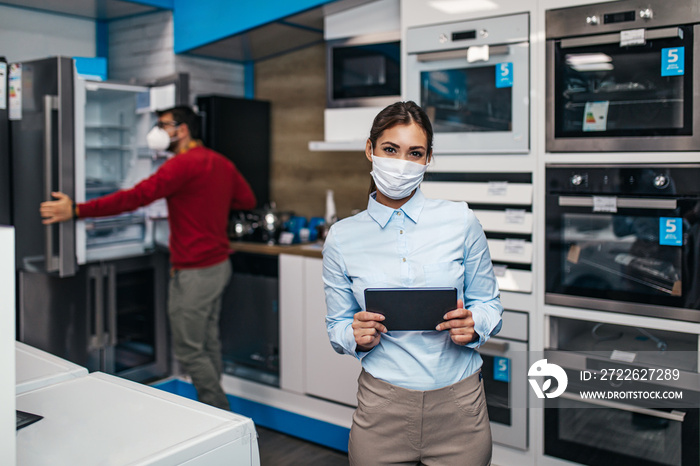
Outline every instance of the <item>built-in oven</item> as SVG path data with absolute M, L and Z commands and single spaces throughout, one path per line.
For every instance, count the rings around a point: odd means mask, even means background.
M 690 321 L 700 323 L 700 181 L 700 164 L 678 164 L 669 165 L 547 165 L 546 172 L 545 303 Z
M 546 455 L 586 465 L 599 466 L 679 466 L 698 465 L 700 460 L 699 447 L 700 443 L 698 398 L 700 394 L 698 372 L 698 339 L 696 334 L 665 331 L 655 329 L 555 317 L 550 317 L 550 349 L 544 351 L 548 364 L 556 364 L 564 370 L 568 379 L 566 389 L 559 397 L 547 398 L 544 404 L 544 451 Z
M 483 361 L 482 371 L 485 394 L 493 441 L 496 443 L 524 450 L 528 447 L 527 385 L 528 339 L 528 314 L 523 312 L 507 310 L 503 312 L 503 325 L 500 333 L 479 347 L 479 352 Z
M 635 151 L 687 151 L 700 149 L 700 94 L 696 82 L 700 72 L 700 9 L 695 1 L 675 2 L 671 5 L 661 0 L 625 0 L 546 11 L 546 149 L 550 152 Z
M 422 105 L 433 123 L 435 151 L 439 153 L 526 153 L 529 149 L 529 14 L 520 14 L 500 17 L 421 27 L 409 28 L 406 35 L 407 65 L 406 97 Z
M 401 99 L 401 64 L 400 33 L 397 31 L 365 35 L 328 41 L 326 45 L 327 81 L 327 108 L 348 107 L 365 107 L 386 106 Z

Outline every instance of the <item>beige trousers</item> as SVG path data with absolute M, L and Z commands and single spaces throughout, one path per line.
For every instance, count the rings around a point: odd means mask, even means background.
M 362 369 L 358 382 L 358 407 L 354 413 L 349 442 L 349 461 L 351 466 L 400 465 L 416 465 L 421 463 L 427 466 L 483 466 L 491 464 L 492 440 L 480 371 L 453 385 L 436 390 L 420 391 L 401 388 L 375 378 Z

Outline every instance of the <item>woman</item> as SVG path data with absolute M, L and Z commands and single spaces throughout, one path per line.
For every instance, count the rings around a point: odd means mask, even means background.
M 463 203 L 426 199 L 418 187 L 432 157 L 432 128 L 426 113 L 413 102 L 397 102 L 382 110 L 375 118 L 364 153 L 372 163 L 372 187 L 367 210 L 333 225 L 325 242 L 323 253 L 323 274 L 327 307 L 327 329 L 334 350 L 360 358 L 363 368 L 358 381 L 358 407 L 354 414 L 349 443 L 350 465 L 406 464 L 483 466 L 490 463 L 492 443 L 480 372 L 482 361 L 475 349 L 500 330 L 502 308 L 485 236 L 472 211 Z M 364 289 L 378 287 L 456 287 L 458 292 L 457 308 L 447 313 L 435 331 L 409 331 L 393 332 L 382 324 L 383 315 L 364 311 Z

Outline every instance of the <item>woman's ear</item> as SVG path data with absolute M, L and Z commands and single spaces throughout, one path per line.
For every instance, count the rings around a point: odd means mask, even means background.
M 371 162 L 372 162 L 372 153 L 373 155 L 372 145 L 371 141 L 368 139 L 366 143 L 365 154 L 367 159 Z

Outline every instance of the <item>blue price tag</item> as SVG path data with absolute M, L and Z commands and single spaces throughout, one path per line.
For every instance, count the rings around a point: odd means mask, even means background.
M 496 65 L 496 88 L 507 88 L 513 86 L 513 64 L 510 62 L 506 63 L 501 63 Z
M 661 76 L 675 76 L 684 75 L 684 47 L 677 47 L 673 48 L 666 48 L 662 49 L 661 58 L 662 58 L 661 67 Z
M 682 218 L 672 217 L 661 217 L 659 224 L 660 229 L 659 234 L 659 241 L 660 245 L 679 246 L 683 246 L 683 239 L 682 226 L 683 228 Z
M 498 357 L 494 357 L 494 363 L 493 374 L 494 380 L 506 382 L 510 382 L 510 375 L 509 371 L 510 361 L 508 358 Z

